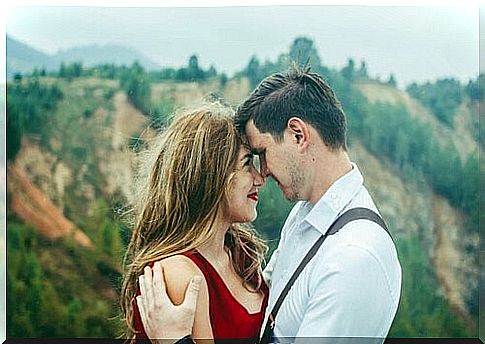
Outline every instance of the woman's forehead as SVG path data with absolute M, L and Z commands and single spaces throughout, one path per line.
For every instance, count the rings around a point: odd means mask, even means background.
M 246 146 L 249 147 L 250 147 L 249 141 L 246 135 L 241 135 L 241 144 Z
M 251 153 L 251 149 L 249 145 L 249 144 L 242 143 L 239 148 L 239 156 L 243 156 Z

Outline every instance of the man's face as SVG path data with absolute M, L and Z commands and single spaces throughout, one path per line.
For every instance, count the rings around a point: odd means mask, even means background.
M 246 125 L 245 130 L 246 136 L 251 147 L 253 153 L 259 155 L 261 167 L 261 176 L 266 177 L 270 176 L 275 180 L 285 196 L 288 200 L 293 201 L 301 199 L 301 192 L 304 181 L 303 174 L 296 158 L 295 145 L 292 144 L 291 139 L 285 134 L 282 142 L 276 142 L 270 133 L 261 133 L 254 124 L 252 119 Z

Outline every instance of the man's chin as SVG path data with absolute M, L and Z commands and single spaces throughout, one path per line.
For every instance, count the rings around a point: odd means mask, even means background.
M 282 189 L 282 192 L 285 198 L 290 202 L 296 202 L 300 201 L 305 200 L 299 192 L 292 189 L 288 190 L 289 189 Z
M 297 194 L 293 192 L 288 192 L 282 189 L 284 197 L 290 202 L 295 202 L 299 200 L 299 198 Z

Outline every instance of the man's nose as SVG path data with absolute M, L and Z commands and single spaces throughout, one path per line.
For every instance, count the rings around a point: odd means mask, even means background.
M 260 172 L 262 177 L 264 178 L 268 177 L 270 173 L 269 172 L 266 162 L 265 158 L 261 159 L 261 165 Z

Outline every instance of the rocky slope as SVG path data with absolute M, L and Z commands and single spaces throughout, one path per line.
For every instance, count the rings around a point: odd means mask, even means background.
M 433 262 L 436 273 L 442 285 L 442 291 L 457 314 L 466 320 L 471 321 L 466 304 L 469 292 L 478 279 L 478 267 L 474 258 L 478 243 L 478 235 L 464 235 L 462 230 L 464 221 L 463 215 L 451 206 L 447 200 L 434 194 L 428 185 L 422 181 L 406 182 L 389 163 L 369 153 L 361 142 L 354 140 L 350 150 L 351 157 L 359 166 L 365 177 L 366 183 L 395 237 L 418 236 L 427 249 L 426 253 Z M 91 208 L 95 207 L 94 186 L 79 173 L 51 153 L 41 149 L 33 142 L 26 139 L 13 167 L 8 170 L 9 183 L 8 192 L 15 195 L 11 206 L 18 216 L 33 224 L 44 237 L 53 239 L 62 236 L 74 235 L 81 244 L 89 247 L 89 242 L 76 227 L 63 216 L 64 200 L 68 189 L 74 183 L 80 187 Z M 125 93 L 118 92 L 113 97 L 111 110 L 97 109 L 89 122 L 100 129 L 100 142 L 108 142 L 95 148 L 95 161 L 102 178 L 101 187 L 103 194 L 108 196 L 119 193 L 129 200 L 133 193 L 132 185 L 136 154 L 127 146 L 131 139 L 140 136 L 148 142 L 156 133 L 147 129 L 148 119 L 128 103 Z M 456 144 L 464 157 L 478 148 L 470 133 L 471 117 L 475 112 L 466 103 L 458 109 L 454 129 L 443 126 L 432 114 L 405 92 L 378 83 L 362 83 L 357 86 L 371 102 L 402 103 L 416 119 L 428 123 L 443 141 L 450 140 Z M 174 100 L 176 106 L 196 106 L 203 98 L 212 93 L 222 94 L 229 104 L 236 105 L 250 92 L 249 84 L 245 78 L 238 80 L 231 80 L 223 87 L 217 82 L 200 85 L 192 83 L 163 83 L 152 86 L 152 99 L 168 98 Z M 33 213 L 50 215 L 41 221 L 34 219 Z
M 373 157 L 363 155 L 361 150 L 358 155 L 362 155 L 361 165 L 365 167 L 365 174 L 368 179 L 370 189 L 375 189 L 376 197 L 380 202 L 383 212 L 389 214 L 388 218 L 395 219 L 401 218 L 402 224 L 396 227 L 404 227 L 406 231 L 417 230 L 424 241 L 438 278 L 443 288 L 443 293 L 456 313 L 464 319 L 468 324 L 472 323 L 466 303 L 471 296 L 472 290 L 476 290 L 479 276 L 479 268 L 476 255 L 479 247 L 479 237 L 477 233 L 471 234 L 464 231 L 465 221 L 464 215 L 459 211 L 453 208 L 446 199 L 434 194 L 426 185 L 418 184 L 413 185 L 408 182 L 403 186 L 395 181 L 383 171 L 382 163 L 378 160 L 372 163 Z M 477 105 L 466 101 L 459 106 L 455 114 L 453 128 L 446 126 L 434 117 L 431 112 L 405 92 L 388 86 L 372 82 L 362 83 L 357 85 L 360 91 L 372 102 L 385 102 L 393 104 L 402 104 L 415 119 L 429 125 L 432 129 L 435 136 L 444 144 L 452 142 L 456 147 L 463 160 L 478 150 L 478 144 L 474 139 L 472 133 L 474 121 L 477 121 L 478 112 Z M 394 209 L 388 212 L 390 206 L 394 204 Z M 373 166 L 367 170 L 366 165 Z M 394 197 L 388 194 L 394 192 Z M 385 184 L 385 188 L 379 187 Z

